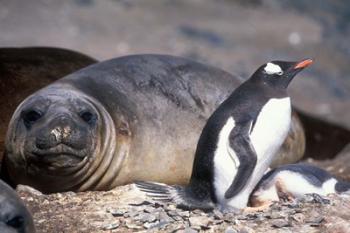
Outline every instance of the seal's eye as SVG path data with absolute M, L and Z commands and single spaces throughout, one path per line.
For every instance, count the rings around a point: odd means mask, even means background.
M 35 122 L 41 118 L 43 114 L 40 112 L 36 110 L 30 110 L 26 112 L 25 112 L 23 116 L 24 122 L 27 127 L 28 127 Z
M 92 125 L 96 122 L 96 118 L 97 118 L 94 114 L 87 110 L 85 111 L 84 111 L 80 113 L 80 117 L 86 122 L 91 125 Z
M 23 217 L 18 215 L 6 221 L 6 224 L 14 228 L 18 229 L 23 227 L 24 223 L 25 222 Z

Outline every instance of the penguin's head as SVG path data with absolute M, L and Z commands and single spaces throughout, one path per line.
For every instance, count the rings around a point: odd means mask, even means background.
M 282 89 L 286 89 L 296 74 L 313 63 L 313 59 L 306 59 L 297 62 L 277 61 L 272 61 L 265 64 L 258 68 L 252 76 L 251 79 L 254 81 L 261 82 L 272 87 Z

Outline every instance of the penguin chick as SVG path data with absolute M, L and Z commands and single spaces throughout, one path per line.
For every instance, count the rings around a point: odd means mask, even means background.
M 166 185 L 147 182 L 139 182 L 135 184 L 153 198 L 173 201 L 181 207 L 189 209 L 212 209 L 216 204 L 220 210 L 228 211 L 246 208 L 250 194 L 269 166 L 286 137 L 290 127 L 291 117 L 291 104 L 286 89 L 296 74 L 313 62 L 310 58 L 299 62 L 272 61 L 259 67 L 251 77 L 237 88 L 215 111 L 209 118 L 201 133 L 197 146 L 190 182 L 187 187 L 175 186 L 171 187 Z
M 350 183 L 338 180 L 326 171 L 313 165 L 303 164 L 291 164 L 287 165 L 281 166 L 266 173 L 255 188 L 250 198 L 250 202 L 253 207 L 258 207 L 262 206 L 267 207 L 274 202 L 284 199 L 291 200 L 295 198 L 300 198 L 307 194 L 316 194 L 321 196 L 326 196 L 329 194 L 350 195 Z

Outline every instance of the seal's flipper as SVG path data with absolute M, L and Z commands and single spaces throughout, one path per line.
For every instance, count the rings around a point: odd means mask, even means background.
M 231 132 L 229 138 L 229 146 L 234 150 L 235 154 L 238 158 L 239 162 L 237 173 L 232 183 L 228 189 L 225 193 L 225 198 L 228 199 L 233 197 L 239 193 L 243 188 L 252 174 L 257 162 L 257 156 L 254 148 L 250 140 L 248 134 L 252 131 L 254 121 L 250 121 L 240 127 L 235 127 Z
M 209 197 L 204 200 L 200 200 L 196 197 L 193 196 L 191 191 L 185 187 L 179 186 L 172 186 L 164 184 L 151 182 L 146 182 L 140 181 L 135 183 L 137 188 L 141 191 L 146 193 L 146 195 L 156 201 L 167 201 L 174 202 L 178 208 L 189 210 L 195 209 L 210 210 L 214 209 L 214 204 Z

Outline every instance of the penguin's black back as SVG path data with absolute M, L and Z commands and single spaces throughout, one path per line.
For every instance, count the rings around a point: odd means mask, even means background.
M 297 164 L 291 164 L 282 166 L 272 170 L 265 174 L 257 186 L 258 186 L 267 180 L 273 179 L 273 177 L 277 175 L 279 172 L 284 171 L 289 171 L 297 173 L 302 174 L 305 179 L 309 182 L 315 186 L 320 187 L 322 186 L 324 182 L 332 178 L 334 178 L 331 174 L 324 170 L 318 167 L 312 165 L 301 163 Z
M 190 183 L 188 188 L 194 193 L 208 193 L 214 202 L 216 201 L 213 184 L 214 174 L 214 154 L 217 148 L 217 145 L 220 132 L 230 117 L 233 117 L 235 123 L 246 122 L 253 119 L 253 128 L 256 119 L 264 105 L 268 102 L 270 98 L 283 98 L 288 96 L 285 90 L 275 89 L 261 83 L 248 80 L 236 89 L 217 109 L 211 116 L 203 129 L 197 145 Z

